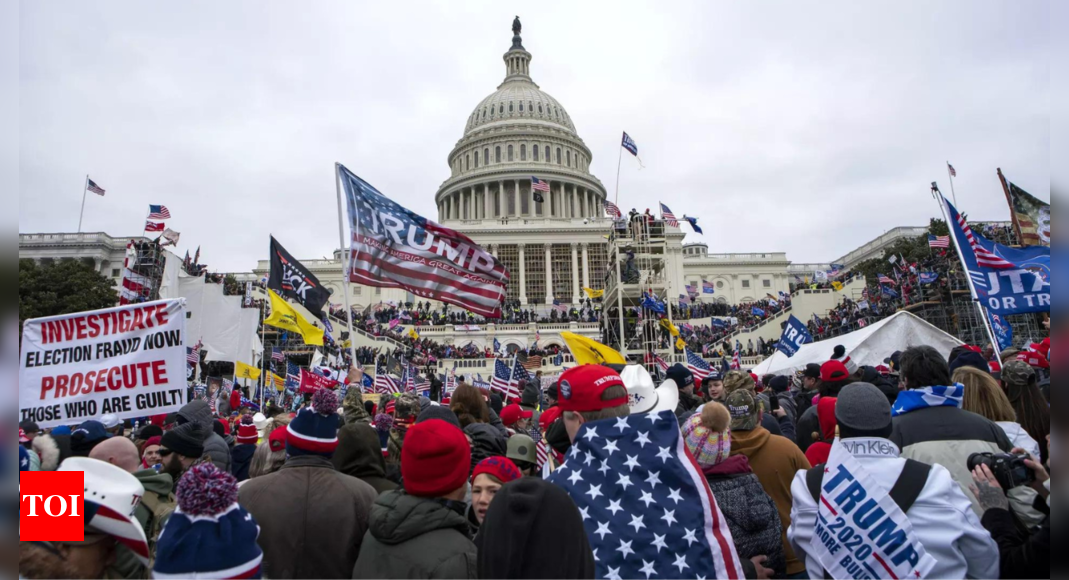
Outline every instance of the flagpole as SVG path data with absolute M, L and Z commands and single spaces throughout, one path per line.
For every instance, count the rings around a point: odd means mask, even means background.
M 78 233 L 82 233 L 82 229 L 84 214 L 84 210 L 86 201 L 88 184 L 89 179 L 89 175 L 87 173 L 83 188 L 83 198 L 79 220 Z
M 341 185 L 340 180 L 340 163 L 336 163 L 335 169 L 337 194 L 338 217 L 340 248 L 344 253 L 343 273 L 344 295 L 344 300 L 346 307 L 346 315 L 350 346 L 351 366 L 358 365 L 355 353 L 355 336 L 352 319 L 354 315 L 350 303 L 350 282 L 349 273 L 351 262 L 351 244 L 345 244 Z
M 618 165 L 618 169 L 616 179 L 615 201 L 614 203 L 618 208 L 619 202 L 619 184 L 621 171 L 622 161 L 622 154 L 623 148 L 622 144 L 619 148 Z
M 948 177 L 952 191 L 952 195 L 954 202 L 955 207 L 958 207 L 958 202 L 956 198 L 956 194 L 954 190 L 953 177 L 951 170 L 951 166 L 948 160 L 947 162 L 947 169 Z
M 263 350 L 261 354 L 261 378 L 266 379 L 265 369 L 266 359 L 266 345 L 264 341 L 265 304 L 260 304 L 261 316 L 261 324 L 260 328 L 261 340 L 261 345 Z M 261 388 L 260 393 L 260 404 L 261 412 L 264 412 L 264 393 L 265 389 Z
M 969 286 L 971 297 L 981 317 L 982 321 L 992 345 L 997 347 L 998 343 L 985 308 L 979 299 L 972 278 L 965 261 L 963 251 L 956 235 L 954 235 L 951 222 L 946 206 L 945 200 L 938 188 L 937 184 L 933 182 L 932 192 L 933 197 L 937 194 L 941 212 L 946 222 L 951 229 L 950 233 Z
M 1021 233 L 1020 226 L 1016 211 L 1015 211 L 1007 180 L 1005 178 L 1000 168 L 997 168 L 997 174 L 1004 191 L 1010 211 L 1011 219 L 1017 238 L 1018 244 L 1020 245 L 1024 245 L 1023 238 Z

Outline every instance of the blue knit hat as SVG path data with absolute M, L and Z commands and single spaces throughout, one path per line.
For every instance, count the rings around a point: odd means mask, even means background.
M 301 410 L 288 426 L 286 448 L 289 456 L 309 455 L 317 455 L 329 458 L 333 456 L 338 444 L 337 434 L 340 427 L 340 418 L 337 413 L 338 401 L 336 394 L 328 389 L 319 389 L 312 398 L 311 407 Z
M 178 506 L 163 529 L 157 545 L 153 577 L 159 579 L 193 578 L 214 579 L 261 578 L 262 551 L 257 543 L 260 528 L 252 518 L 238 503 L 237 481 L 233 476 L 220 470 L 210 463 L 194 465 L 181 479 L 177 491 Z

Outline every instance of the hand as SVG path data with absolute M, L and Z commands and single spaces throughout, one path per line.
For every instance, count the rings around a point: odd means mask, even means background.
M 784 418 L 788 415 L 787 414 L 785 410 L 781 408 L 778 408 L 773 411 L 773 415 L 778 418 Z
M 972 474 L 975 484 L 969 487 L 985 512 L 991 509 L 998 509 L 1009 510 L 1009 502 L 1006 496 L 994 475 L 986 465 L 978 465 Z
M 755 567 L 758 580 L 769 580 L 775 576 L 775 571 L 764 566 L 768 559 L 768 556 L 756 556 L 750 560 Z
M 348 376 L 349 385 L 354 385 L 358 386 L 362 385 L 364 374 L 363 369 L 354 365 L 351 366 L 349 371 Z
M 1025 460 L 1025 465 L 1034 472 L 1035 481 L 1030 486 L 1044 498 L 1049 497 L 1049 492 L 1044 484 L 1051 478 L 1045 468 L 1033 457 L 1022 448 L 1014 448 L 1011 453 L 1017 455 L 1026 455 L 1030 458 Z

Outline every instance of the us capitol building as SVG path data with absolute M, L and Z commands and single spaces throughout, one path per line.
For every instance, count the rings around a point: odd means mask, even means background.
M 613 223 L 602 210 L 607 188 L 589 171 L 592 156 L 565 107 L 536 84 L 531 74 L 532 53 L 524 48 L 519 18 L 513 24 L 512 45 L 503 56 L 506 74 L 502 83 L 470 112 L 465 121 L 463 134 L 447 157 L 450 174 L 435 195 L 439 223 L 466 234 L 501 260 L 511 273 L 507 299 L 542 313 L 556 300 L 567 306 L 585 297 L 582 288 L 604 289 L 608 256 L 608 237 Z M 883 253 L 883 249 L 901 238 L 921 235 L 927 228 L 899 227 L 832 262 L 819 264 L 791 264 L 784 252 L 714 254 L 703 243 L 683 245 L 684 231 L 667 227 L 666 275 L 671 297 L 687 293 L 685 286 L 713 282 L 715 294 L 699 294 L 700 300 L 737 304 L 788 291 L 790 282 L 835 263 L 850 266 Z M 119 284 L 126 243 L 130 238 L 113 237 L 105 233 L 20 233 L 19 256 L 43 262 L 61 259 L 80 259 Z M 332 258 L 301 260 L 333 292 L 332 303 L 344 304 L 341 251 Z M 351 285 L 350 296 L 353 306 L 366 306 L 389 301 L 415 301 L 403 291 Z M 238 280 L 258 280 L 270 267 L 265 255 L 252 272 L 237 273 Z M 550 185 L 542 203 L 535 202 L 532 176 Z M 620 204 L 625 213 L 631 205 Z

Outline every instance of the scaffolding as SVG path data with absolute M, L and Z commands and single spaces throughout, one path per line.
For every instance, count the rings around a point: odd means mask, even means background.
M 159 299 L 165 264 L 165 253 L 157 241 L 142 238 L 131 240 L 128 246 L 122 293 L 123 303 L 140 303 L 152 301 Z
M 633 362 L 644 364 L 651 373 L 655 373 L 656 356 L 669 361 L 673 352 L 671 342 L 661 321 L 662 317 L 671 324 L 673 317 L 671 286 L 668 269 L 668 241 L 664 221 L 648 221 L 641 217 L 631 222 L 617 221 L 611 234 L 608 246 L 608 265 L 605 282 L 604 311 L 602 318 L 602 341 L 616 350 Z M 665 308 L 663 314 L 643 303 L 647 295 Z

